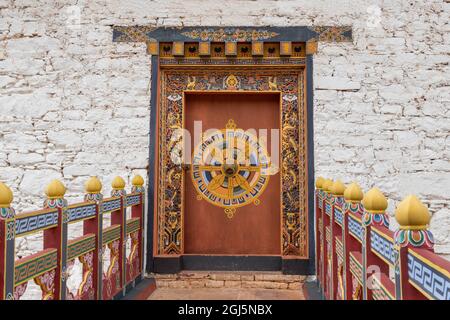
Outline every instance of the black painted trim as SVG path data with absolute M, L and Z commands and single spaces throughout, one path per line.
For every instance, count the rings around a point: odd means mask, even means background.
M 186 255 L 182 257 L 183 270 L 228 271 L 281 271 L 281 256 L 233 256 L 199 255 Z
M 352 26 L 291 26 L 287 27 L 265 26 L 230 26 L 226 27 L 220 26 L 173 27 L 160 27 L 144 25 L 126 26 L 113 26 L 113 41 L 124 42 L 130 41 L 134 42 L 157 41 L 161 42 L 184 41 L 188 42 L 195 41 L 242 41 L 246 42 L 253 41 L 281 41 L 304 42 L 315 40 L 326 41 L 352 41 Z M 262 34 L 256 38 L 252 31 L 272 32 L 276 35 Z M 241 35 L 237 40 L 235 36 L 238 31 Z M 206 33 L 201 36 L 198 34 L 206 30 Z M 219 36 L 218 34 L 212 35 L 216 31 L 220 31 Z M 195 30 L 194 34 L 190 33 Z
M 315 274 L 315 235 L 314 237 L 315 229 L 315 219 L 314 208 L 315 204 L 314 199 L 314 193 L 315 187 L 314 183 L 315 179 L 314 164 L 314 119 L 313 78 L 313 55 L 307 55 L 306 60 L 306 76 L 307 118 L 307 128 L 308 164 L 308 230 L 309 252 L 309 267 L 307 273 L 311 275 Z
M 282 268 L 281 270 L 283 274 L 304 275 L 310 275 L 309 271 L 310 267 L 310 259 L 302 259 L 288 258 L 286 259 L 282 259 Z
M 316 32 L 313 27 L 305 26 L 276 27 L 270 26 L 261 26 L 257 27 L 253 26 L 226 27 L 216 26 L 181 27 L 162 27 L 130 26 L 131 27 L 121 26 L 113 26 L 113 41 L 123 41 L 120 37 L 122 36 L 127 28 L 137 30 L 141 30 L 145 35 L 147 41 L 171 42 L 174 41 L 216 41 L 212 39 L 206 39 L 194 38 L 187 35 L 187 33 L 196 30 L 219 30 L 228 29 L 231 34 L 236 30 L 255 31 L 263 30 L 276 33 L 276 36 L 265 38 L 263 37 L 256 40 L 265 41 L 282 41 L 305 42 L 319 36 L 319 33 Z M 249 37 L 246 41 L 253 41 Z M 138 41 L 143 41 L 140 37 Z M 230 40 L 227 38 L 223 40 Z
M 243 26 L 241 27 L 235 27 L 236 29 L 247 30 L 266 30 L 277 33 L 279 35 L 265 39 L 259 39 L 266 41 L 290 41 L 305 42 L 319 35 L 309 27 L 305 26 L 295 27 L 254 27 Z M 196 30 L 214 29 L 217 30 L 227 28 L 221 27 L 216 27 L 183 27 L 182 29 L 175 27 L 161 27 L 147 33 L 147 37 L 155 39 L 161 42 L 172 41 L 199 41 L 199 38 L 192 38 L 182 34 Z
M 154 273 L 171 274 L 180 272 L 182 269 L 182 263 L 181 256 L 176 256 L 172 257 L 154 257 L 154 264 L 153 271 Z
M 157 133 L 156 130 L 156 117 L 157 103 L 158 81 L 158 56 L 151 56 L 151 90 L 150 113 L 149 161 L 148 172 L 148 177 L 147 204 L 148 202 L 147 211 L 147 250 L 146 255 L 147 259 L 146 264 L 146 271 L 151 273 L 154 269 L 153 249 L 154 207 L 154 183 L 155 171 L 154 167 L 155 161 L 155 146 Z
M 310 259 L 299 259 L 291 258 L 285 259 L 281 256 L 231 256 L 209 255 L 183 255 L 174 257 L 163 257 L 159 256 L 154 258 L 154 273 L 170 274 L 177 273 L 183 270 L 200 271 L 280 271 L 285 274 L 310 275 Z

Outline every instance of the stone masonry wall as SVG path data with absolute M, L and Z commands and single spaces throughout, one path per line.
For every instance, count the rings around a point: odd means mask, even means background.
M 353 25 L 354 43 L 320 43 L 318 53 L 314 58 L 314 130 L 316 175 L 341 179 L 346 183 L 356 179 L 366 190 L 376 185 L 391 199 L 389 209 L 392 214 L 396 203 L 409 193 L 416 193 L 429 207 L 433 215 L 431 227 L 437 241 L 436 251 L 444 255 L 450 255 L 450 215 L 449 211 L 450 167 L 450 89 L 450 3 L 445 0 L 397 0 L 373 1 L 351 0 L 282 1 L 260 0 L 213 1 L 187 0 L 126 1 L 112 0 L 0 0 L 0 180 L 12 187 L 15 195 L 14 206 L 18 210 L 39 208 L 42 202 L 44 186 L 53 178 L 61 178 L 68 187 L 67 198 L 71 201 L 81 200 L 84 180 L 95 174 L 103 179 L 105 195 L 110 193 L 109 183 L 115 175 L 121 175 L 129 181 L 132 172 L 145 175 L 148 162 L 150 79 L 150 60 L 143 43 L 113 43 L 111 25 L 127 25 L 148 24 L 161 26 L 240 25 L 262 26 L 325 25 Z M 36 240 L 19 242 L 19 252 L 32 252 L 40 246 Z

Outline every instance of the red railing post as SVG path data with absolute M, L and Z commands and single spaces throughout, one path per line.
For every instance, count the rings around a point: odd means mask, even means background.
M 145 188 L 143 187 L 144 183 L 144 179 L 140 175 L 136 175 L 132 180 L 132 186 L 131 193 L 140 193 L 140 204 L 132 207 L 132 218 L 140 218 L 140 227 L 138 239 L 139 247 L 139 251 L 138 255 L 140 271 L 139 269 L 141 280 L 144 276 L 144 239 L 145 235 L 144 220 L 145 206 L 144 208 L 145 198 Z
M 66 268 L 67 264 L 67 256 L 68 234 L 67 230 L 68 222 L 68 218 L 66 213 L 67 201 L 63 198 L 66 191 L 65 187 L 60 181 L 55 179 L 46 188 L 45 193 L 47 198 L 44 202 L 44 208 L 58 208 L 58 224 L 56 228 L 44 230 L 44 249 L 53 248 L 57 248 L 57 266 L 55 272 L 55 283 L 54 300 L 66 300 L 66 288 L 67 272 Z
M 121 205 L 120 209 L 111 213 L 111 223 L 116 224 L 121 226 L 121 237 L 119 243 L 119 260 L 120 280 L 120 284 L 123 293 L 125 292 L 126 278 L 126 239 L 127 241 L 126 232 L 126 200 L 125 181 L 119 175 L 112 180 L 112 186 L 111 197 L 120 197 L 121 201 Z
M 94 218 L 86 220 L 83 223 L 84 234 L 93 233 L 96 237 L 96 243 L 93 255 L 93 272 L 94 290 L 95 294 L 94 299 L 98 300 L 102 300 L 103 280 L 103 263 L 102 259 L 103 241 L 103 225 L 102 202 L 103 196 L 101 192 L 102 188 L 101 181 L 95 176 L 86 181 L 85 188 L 86 193 L 84 197 L 84 201 L 91 201 L 96 203 L 96 214 Z
M 399 225 L 399 229 L 395 232 L 394 237 L 395 245 L 397 253 L 395 265 L 395 278 L 396 300 L 420 300 L 427 298 L 411 285 L 408 279 L 408 248 L 419 248 L 428 250 L 434 253 L 434 242 L 432 233 L 428 229 L 429 224 L 431 217 L 428 210 L 415 195 L 410 195 L 399 203 L 395 212 L 395 217 Z
M 316 241 L 316 276 L 319 283 L 322 276 L 321 271 L 321 253 L 323 244 L 321 241 L 321 236 L 322 230 L 321 231 L 322 212 L 322 186 L 325 180 L 321 177 L 318 177 L 316 181 L 315 200 L 315 219 L 316 235 L 315 233 Z
M 342 232 L 340 227 L 336 224 L 335 217 L 335 213 L 336 207 L 342 208 L 343 200 L 343 195 L 345 190 L 345 186 L 339 179 L 332 184 L 330 188 L 330 192 L 332 196 L 331 201 L 331 208 L 330 231 L 331 237 L 330 241 L 331 253 L 330 251 L 331 271 L 331 289 L 330 299 L 337 299 L 338 287 L 338 259 L 336 251 L 336 236 L 341 235 Z
M 344 264 L 343 268 L 344 274 L 344 278 L 345 300 L 353 300 L 352 291 L 353 284 L 352 281 L 352 275 L 350 271 L 350 252 L 355 251 L 359 251 L 359 246 L 349 233 L 349 227 L 348 216 L 349 212 L 362 211 L 362 206 L 361 201 L 363 198 L 363 193 L 361 189 L 358 184 L 353 183 L 348 186 L 344 192 L 344 196 L 345 202 L 343 210 L 343 234 L 342 238 L 343 242 L 344 260 Z
M 388 204 L 386 199 L 379 189 L 375 188 L 371 188 L 365 195 L 362 201 L 364 208 L 364 213 L 362 218 L 363 230 L 364 230 L 362 246 L 363 274 L 363 300 L 372 300 L 372 291 L 370 287 L 371 281 L 368 279 L 373 276 L 377 276 L 380 277 L 382 273 L 388 275 L 389 275 L 389 269 L 388 264 L 380 263 L 371 249 L 371 230 L 373 225 L 382 226 L 389 228 L 389 217 L 385 212 Z
M 10 300 L 14 299 L 14 287 L 15 251 L 15 212 L 11 205 L 13 198 L 13 194 L 9 187 L 8 187 L 0 181 L 0 300 Z
M 331 210 L 331 193 L 328 191 L 333 183 L 333 181 L 329 179 L 326 179 L 323 185 L 324 198 L 323 196 L 322 223 L 322 237 L 323 245 L 322 268 L 322 283 L 324 295 L 327 299 L 331 299 L 330 292 L 330 282 L 331 276 L 329 266 L 330 245 L 327 239 L 327 229 L 330 225 L 330 217 L 328 214 Z

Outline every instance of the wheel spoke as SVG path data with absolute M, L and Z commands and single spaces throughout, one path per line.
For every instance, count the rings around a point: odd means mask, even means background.
M 211 191 L 212 191 L 220 187 L 224 181 L 225 177 L 225 175 L 221 174 L 214 177 L 209 184 L 207 188 Z
M 239 185 L 240 186 L 244 189 L 249 192 L 251 191 L 251 187 L 247 180 L 243 177 L 241 175 L 237 174 L 235 177 L 236 181 Z
M 228 181 L 228 197 L 231 199 L 233 196 L 234 182 L 234 178 L 229 178 Z
M 240 165 L 239 170 L 254 171 L 259 172 L 261 170 L 261 166 L 241 166 Z
M 219 171 L 220 171 L 222 166 L 220 165 L 215 166 L 213 165 L 200 165 L 199 168 L 200 170 Z

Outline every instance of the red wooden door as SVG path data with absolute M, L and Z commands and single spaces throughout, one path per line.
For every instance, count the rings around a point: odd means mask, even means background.
M 257 206 L 252 203 L 238 208 L 232 218 L 228 218 L 223 208 L 204 200 L 198 200 L 198 193 L 190 176 L 191 172 L 186 171 L 184 183 L 184 253 L 189 254 L 257 255 L 281 255 L 280 232 L 280 173 L 272 174 L 266 186 L 259 197 L 260 202 Z M 212 128 L 223 129 L 229 120 L 233 119 L 237 127 L 244 130 L 253 129 L 267 129 L 267 150 L 270 156 L 272 144 L 271 129 L 280 129 L 280 95 L 276 93 L 186 93 L 184 109 L 185 117 L 185 127 L 190 133 L 193 142 L 194 121 L 202 121 L 202 132 Z M 191 146 L 191 154 L 195 147 L 192 141 Z

